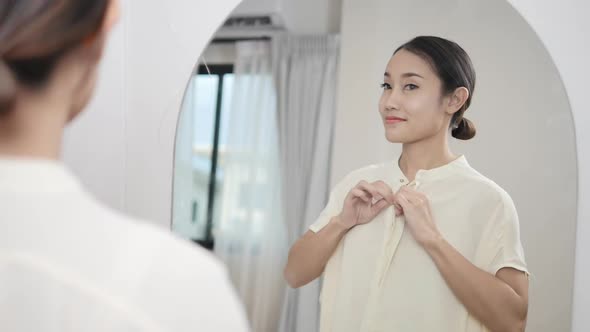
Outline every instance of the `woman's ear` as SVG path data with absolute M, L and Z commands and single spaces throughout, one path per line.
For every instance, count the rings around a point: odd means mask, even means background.
M 120 16 L 120 4 L 119 0 L 108 0 L 107 8 L 103 20 L 101 27 L 95 32 L 88 36 L 84 39 L 83 44 L 87 48 L 93 48 L 97 44 L 102 44 L 106 40 L 108 35 L 119 20 Z
M 461 109 L 465 104 L 469 97 L 469 91 L 467 88 L 463 87 L 459 87 L 452 93 L 449 99 L 449 101 L 447 109 L 447 113 L 451 115 L 455 113 Z
M 102 31 L 106 33 L 110 32 L 113 27 L 117 24 L 120 18 L 120 12 L 121 14 L 120 5 L 120 0 L 109 0 L 109 2 L 102 28 Z

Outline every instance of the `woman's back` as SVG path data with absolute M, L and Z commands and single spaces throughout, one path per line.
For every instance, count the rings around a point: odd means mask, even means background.
M 248 331 L 244 314 L 222 266 L 207 253 L 166 233 L 111 211 L 93 199 L 59 161 L 64 127 L 82 111 L 92 97 L 105 44 L 117 16 L 117 0 L 3 0 L 0 4 L 0 288 L 0 331 L 192 331 L 196 329 L 210 331 Z
M 246 319 L 230 284 L 224 267 L 208 253 L 140 221 L 123 216 L 103 206 L 92 198 L 61 163 L 51 161 L 0 159 L 0 284 L 4 288 L 0 293 L 0 309 L 3 313 L 0 323 L 0 331 L 189 331 L 196 328 L 209 331 L 247 331 Z

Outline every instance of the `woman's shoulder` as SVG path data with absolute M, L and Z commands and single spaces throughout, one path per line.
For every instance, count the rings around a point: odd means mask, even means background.
M 209 252 L 180 237 L 173 233 L 158 226 L 155 222 L 134 217 L 112 208 L 88 194 L 83 201 L 83 205 L 88 215 L 85 219 L 88 229 L 101 229 L 93 233 L 98 234 L 87 241 L 92 244 L 101 244 L 108 245 L 109 240 L 111 246 L 125 246 L 138 252 L 151 253 L 152 248 L 157 247 L 159 252 L 157 256 L 151 256 L 152 264 L 170 264 L 168 257 L 173 257 L 174 261 L 184 263 L 184 268 L 196 270 L 207 267 L 212 270 L 225 270 L 219 261 Z
M 461 173 L 461 179 L 470 190 L 474 192 L 474 197 L 478 197 L 495 200 L 499 203 L 513 205 L 513 201 L 509 193 L 501 186 L 496 182 L 487 176 L 482 174 L 477 170 L 471 167 L 470 167 Z

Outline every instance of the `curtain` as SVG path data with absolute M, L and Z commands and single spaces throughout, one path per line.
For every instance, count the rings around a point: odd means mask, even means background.
M 339 36 L 294 36 L 284 35 L 276 37 L 273 41 L 273 73 L 277 90 L 277 113 L 283 190 L 284 220 L 287 227 L 288 244 L 291 245 L 308 229 L 328 201 L 333 125 L 335 118 L 335 103 L 339 46 Z M 286 289 L 280 327 L 280 332 L 311 332 L 319 330 L 319 298 L 320 282 L 317 280 L 298 290 Z
M 229 118 L 227 142 L 223 159 L 223 183 L 220 220 L 215 227 L 215 252 L 227 265 L 232 279 L 245 306 L 254 332 L 316 332 L 319 324 L 319 280 L 298 290 L 288 289 L 283 279 L 283 271 L 289 247 L 301 236 L 320 213 L 328 198 L 331 147 L 335 108 L 339 40 L 338 36 L 292 36 L 278 34 L 269 42 L 240 42 L 236 44 L 237 57 Z
M 214 230 L 215 252 L 227 265 L 231 278 L 245 306 L 254 332 L 277 332 L 286 285 L 282 273 L 288 249 L 281 196 L 282 187 L 279 164 L 279 144 L 277 127 L 276 92 L 273 80 L 269 42 L 237 42 L 237 58 L 234 69 L 234 83 L 230 111 L 223 116 L 228 116 L 227 141 L 223 158 L 223 182 L 220 219 Z

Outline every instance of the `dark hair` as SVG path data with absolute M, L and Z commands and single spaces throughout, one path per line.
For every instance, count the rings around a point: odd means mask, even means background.
M 62 55 L 94 34 L 99 30 L 107 10 L 109 0 L 1 0 L 0 5 L 0 115 L 10 111 L 20 84 L 35 88 L 43 85 L 49 78 L 56 64 Z
M 451 122 L 452 136 L 458 139 L 464 140 L 468 140 L 474 137 L 476 133 L 475 125 L 471 121 L 464 117 L 465 111 L 469 108 L 474 91 L 476 79 L 475 71 L 470 58 L 463 48 L 456 43 L 449 40 L 438 37 L 430 36 L 419 36 L 399 47 L 394 54 L 403 49 L 419 56 L 429 62 L 442 82 L 444 95 L 454 92 L 458 87 L 465 87 L 469 92 L 469 97 L 461 109 L 454 114 Z

